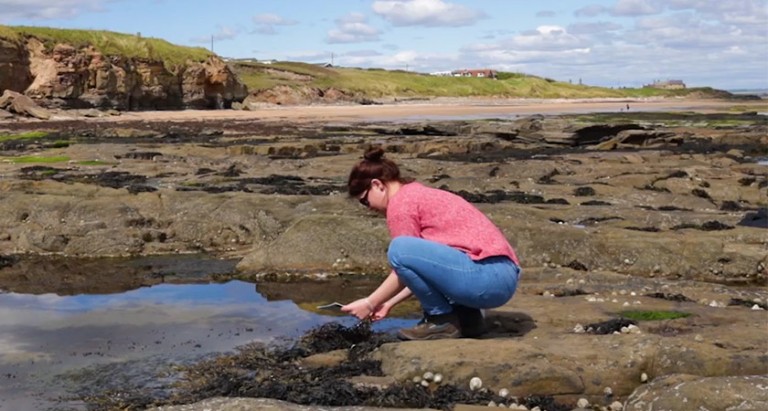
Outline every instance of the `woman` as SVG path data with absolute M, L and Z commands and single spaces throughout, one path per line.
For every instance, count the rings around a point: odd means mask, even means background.
M 384 157 L 383 149 L 375 148 L 365 153 L 363 160 L 354 166 L 348 180 L 348 195 L 357 198 L 362 205 L 386 215 L 387 225 L 392 239 L 387 254 L 389 263 L 393 270 L 372 294 L 342 307 L 342 311 L 363 319 L 379 320 L 387 316 L 393 307 L 413 294 L 419 299 L 425 317 L 415 327 L 400 330 L 397 335 L 404 340 L 421 340 L 478 336 L 482 331 L 482 309 L 499 307 L 507 302 L 515 292 L 520 270 L 517 256 L 500 230 L 478 209 L 462 198 L 450 192 L 429 187 L 402 177 L 397 165 Z

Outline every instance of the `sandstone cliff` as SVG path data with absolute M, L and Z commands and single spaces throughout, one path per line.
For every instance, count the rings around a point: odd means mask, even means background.
M 38 39 L 30 36 L 18 41 L 0 38 L 0 92 L 7 89 L 23 93 L 44 107 L 77 108 L 114 108 L 122 110 L 203 108 L 228 108 L 235 102 L 241 102 L 247 95 L 246 87 L 222 60 L 213 56 L 202 62 L 189 61 L 182 65 L 169 67 L 162 61 L 113 55 L 105 55 L 91 46 L 81 47 L 59 43 L 51 48 Z

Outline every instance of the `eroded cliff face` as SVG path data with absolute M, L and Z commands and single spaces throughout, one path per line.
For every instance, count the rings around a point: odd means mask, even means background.
M 233 102 L 241 102 L 247 95 L 247 89 L 223 61 L 214 56 L 203 62 L 190 62 L 171 71 L 161 62 L 118 56 L 104 55 L 91 47 L 77 48 L 67 44 L 58 44 L 52 49 L 47 49 L 42 42 L 34 38 L 27 38 L 22 44 L 0 39 L 0 91 L 8 89 L 24 93 L 42 106 L 68 108 L 113 108 L 125 110 L 198 108 L 229 108 Z
M 8 89 L 20 92 L 24 90 L 32 81 L 29 69 L 29 63 L 28 56 L 23 47 L 11 41 L 0 38 L 0 90 Z

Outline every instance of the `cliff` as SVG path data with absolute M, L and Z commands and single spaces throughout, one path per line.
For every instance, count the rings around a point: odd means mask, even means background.
M 25 34 L 14 38 L 0 37 L 0 93 L 7 89 L 22 93 L 32 98 L 39 105 L 50 108 L 113 108 L 122 110 L 204 108 L 228 108 L 235 102 L 241 102 L 247 95 L 247 88 L 221 59 L 212 54 L 198 60 L 187 59 L 181 62 L 170 64 L 162 59 L 103 52 L 92 44 L 72 44 Z

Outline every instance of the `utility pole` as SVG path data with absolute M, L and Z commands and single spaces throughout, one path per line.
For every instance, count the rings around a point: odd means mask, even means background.
M 211 45 L 210 50 L 211 48 L 211 53 L 215 52 L 214 51 L 214 35 L 211 35 Z
M 331 56 L 331 64 L 333 67 L 334 63 L 334 54 L 332 51 Z

